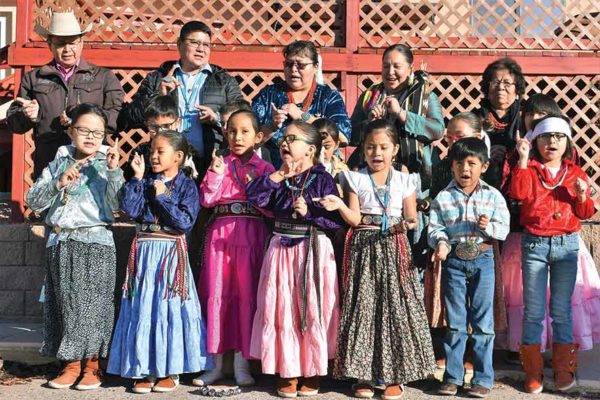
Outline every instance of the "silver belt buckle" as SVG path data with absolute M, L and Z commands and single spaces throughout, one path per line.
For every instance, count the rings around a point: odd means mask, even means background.
M 470 261 L 476 259 L 480 254 L 480 246 L 473 240 L 469 240 L 467 241 L 458 243 L 455 248 L 455 253 L 457 257 L 461 259 L 466 261 Z
M 232 213 L 235 214 L 241 214 L 243 211 L 243 206 L 239 203 L 232 203 L 230 207 Z

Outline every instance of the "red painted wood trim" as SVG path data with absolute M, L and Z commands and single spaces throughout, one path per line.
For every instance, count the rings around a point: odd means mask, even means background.
M 11 218 L 12 222 L 22 222 L 23 218 L 25 185 L 24 179 L 25 169 L 25 137 L 21 134 L 12 134 L 12 158 L 11 181 L 11 204 L 15 205 L 12 209 Z M 17 97 L 22 74 L 23 73 L 21 69 L 15 69 L 15 77 L 14 96 Z
M 346 3 L 345 28 L 346 50 L 347 53 L 354 53 L 358 49 L 360 40 L 360 4 L 359 0 L 347 0 Z
M 575 74 L 590 75 L 600 74 L 600 56 L 584 57 L 566 57 L 559 54 L 528 56 L 512 55 L 527 75 L 571 75 Z M 87 60 L 106 67 L 130 69 L 134 68 L 147 69 L 156 68 L 161 62 L 171 59 L 176 59 L 178 55 L 177 51 L 162 50 L 129 50 L 126 57 L 117 57 L 114 49 L 85 49 L 84 54 Z M 436 74 L 481 74 L 487 65 L 502 56 L 495 55 L 451 54 L 447 51 L 435 54 L 415 54 L 415 66 L 423 59 L 427 62 L 429 72 Z M 213 51 L 211 61 L 229 70 L 269 71 L 282 71 L 282 56 L 280 52 L 253 52 L 239 50 L 234 52 L 228 51 Z M 324 70 L 363 74 L 380 72 L 381 54 L 351 54 L 323 52 Z M 50 51 L 35 48 L 17 48 L 12 51 L 11 65 L 15 67 L 27 65 L 39 66 L 50 60 Z
M 15 42 L 17 47 L 21 47 L 30 40 L 30 33 L 33 28 L 33 9 L 32 11 L 33 3 L 31 0 L 16 0 L 16 7 L 18 11 L 16 17 L 16 33 Z

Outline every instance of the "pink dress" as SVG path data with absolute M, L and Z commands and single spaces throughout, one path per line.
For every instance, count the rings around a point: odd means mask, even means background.
M 580 350 L 589 350 L 593 348 L 594 343 L 600 343 L 600 278 L 592 257 L 581 237 L 579 243 L 578 266 L 576 283 L 572 298 L 573 335 L 575 342 L 580 345 Z M 508 331 L 496 335 L 496 347 L 518 352 L 521 342 L 522 322 L 524 312 L 521 267 L 521 233 L 514 232 L 509 234 L 504 244 L 502 256 L 504 291 L 508 321 Z M 551 320 L 547 311 L 543 329 L 541 347 L 543 352 L 552 345 L 552 331 Z M 548 303 L 550 294 L 549 289 L 547 293 Z
M 209 169 L 200 186 L 200 199 L 203 207 L 215 207 L 215 214 L 208 226 L 204 243 L 201 268 L 199 276 L 198 288 L 202 309 L 206 315 L 207 337 L 207 352 L 221 354 L 228 350 L 241 351 L 245 358 L 249 358 L 249 350 L 253 319 L 256 308 L 256 294 L 266 239 L 270 233 L 262 217 L 258 215 L 241 213 L 240 208 L 251 207 L 247 201 L 244 184 L 248 173 L 254 176 L 273 173 L 274 167 L 254 154 L 248 162 L 243 165 L 237 156 L 231 155 L 224 158 L 225 172 L 220 176 Z

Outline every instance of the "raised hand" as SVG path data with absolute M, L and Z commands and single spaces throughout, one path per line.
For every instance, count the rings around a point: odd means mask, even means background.
M 155 195 L 158 196 L 162 194 L 167 192 L 167 188 L 164 182 L 160 180 L 156 179 L 158 180 L 154 180 L 154 183 Z
M 581 199 L 585 199 L 587 190 L 589 185 L 588 184 L 584 179 L 578 177 L 573 186 L 577 196 Z
M 217 114 L 209 107 L 202 105 L 196 105 L 195 108 L 199 111 L 198 115 L 201 122 L 204 123 L 210 123 L 215 124 L 219 121 Z
M 212 155 L 212 161 L 209 167 L 209 169 L 215 173 L 220 175 L 224 174 L 225 170 L 225 165 L 223 157 L 216 154 L 218 150 L 214 149 Z
M 527 160 L 529 159 L 529 154 L 531 147 L 530 142 L 525 138 L 520 137 L 519 132 L 516 135 L 516 149 L 519 156 L 519 163 L 522 168 L 526 168 L 527 164 Z
M 388 113 L 395 115 L 402 120 L 402 109 L 398 100 L 395 96 L 388 96 L 384 99 L 383 104 L 385 108 L 386 108 Z
M 59 119 L 59 121 L 62 127 L 69 127 L 72 123 L 72 119 L 67 116 L 66 111 L 64 111 L 60 114 Z
M 274 103 L 271 103 L 272 113 L 272 121 L 273 127 L 277 128 L 278 129 L 282 128 L 283 124 L 287 119 L 288 115 L 287 111 L 280 109 L 277 108 Z
M 368 118 L 370 122 L 371 121 L 377 119 L 381 119 L 385 117 L 386 113 L 386 109 L 384 105 L 382 104 L 378 104 L 373 108 L 369 114 Z
M 59 179 L 57 186 L 58 189 L 60 189 L 75 182 L 80 176 L 80 171 L 81 167 L 89 158 L 85 158 L 76 162 L 68 168 L 64 172 Z
M 296 213 L 302 216 L 306 215 L 308 211 L 307 207 L 307 203 L 303 197 L 299 197 L 301 198 L 296 199 L 294 203 L 294 209 Z
M 145 168 L 145 163 L 144 159 L 139 153 L 135 153 L 135 154 L 131 163 L 131 166 L 134 173 L 134 177 L 138 179 L 138 180 L 142 180 L 144 176 Z
M 292 103 L 289 103 L 282 106 L 282 110 L 286 112 L 293 120 L 300 120 L 303 112 L 296 104 Z
M 176 63 L 170 70 L 166 76 L 162 78 L 159 88 L 161 95 L 166 95 L 177 89 L 180 84 L 180 82 L 174 77 L 174 73 L 176 68 Z
M 107 165 L 110 170 L 118 168 L 119 164 L 120 155 L 119 152 L 119 138 L 116 138 L 114 142 L 113 146 L 110 147 L 107 153 Z
M 18 97 L 14 100 L 22 105 L 22 110 L 24 114 L 29 120 L 33 121 L 37 120 L 39 113 L 39 105 L 36 99 L 30 100 Z

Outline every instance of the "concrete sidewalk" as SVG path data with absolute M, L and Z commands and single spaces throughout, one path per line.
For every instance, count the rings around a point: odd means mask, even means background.
M 51 362 L 55 359 L 40 356 L 38 352 L 41 344 L 41 336 L 42 324 L 27 322 L 0 322 L 0 359 L 15 361 L 31 364 L 43 364 Z M 577 375 L 579 387 L 585 391 L 600 392 L 600 346 L 596 346 L 593 350 L 579 353 L 579 357 Z M 497 352 L 494 363 L 496 380 L 501 380 L 506 378 L 519 381 L 523 380 L 523 374 L 519 366 L 506 364 L 502 352 Z M 546 369 L 545 374 L 546 378 L 545 387 L 552 388 L 552 369 Z M 443 372 L 437 371 L 436 378 L 441 379 Z

